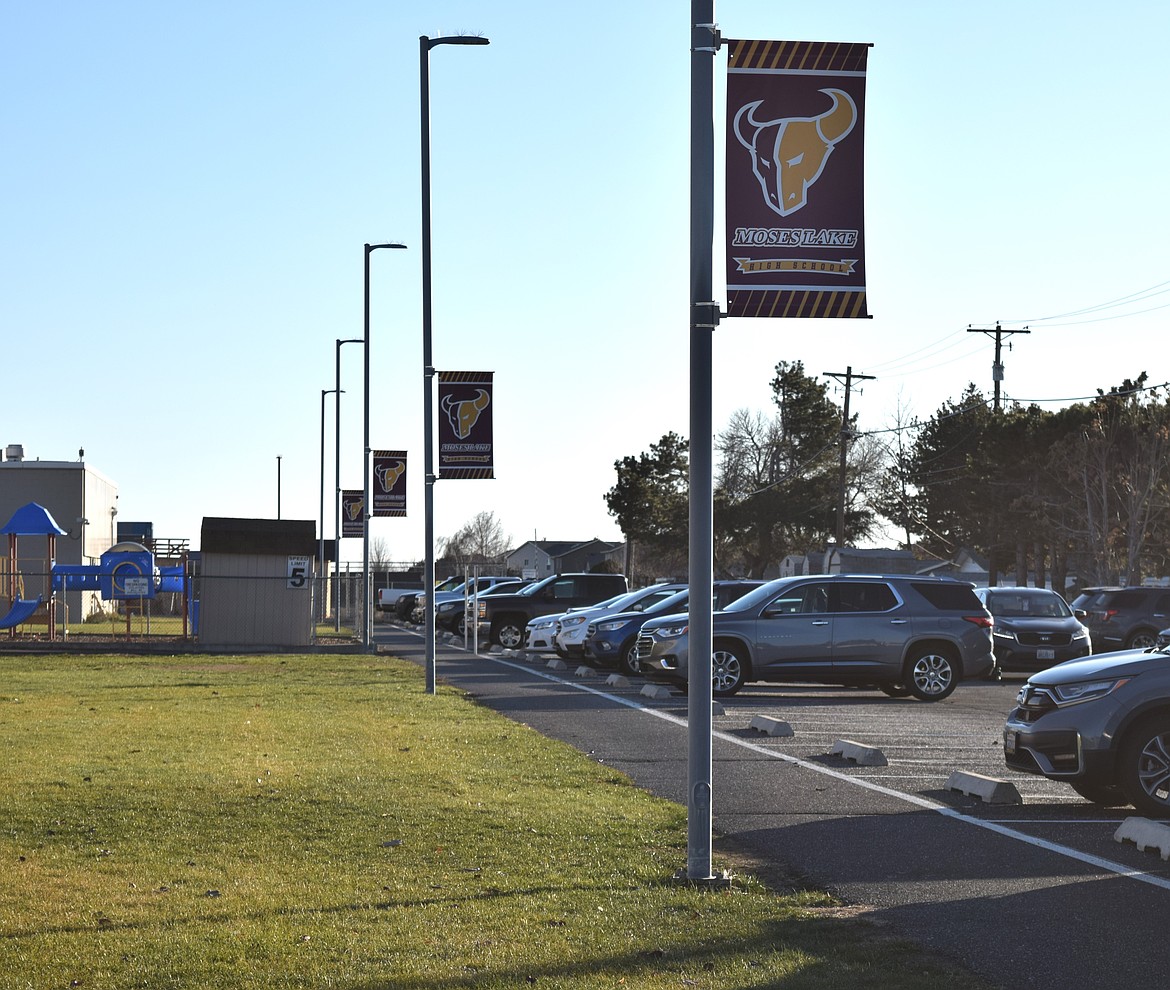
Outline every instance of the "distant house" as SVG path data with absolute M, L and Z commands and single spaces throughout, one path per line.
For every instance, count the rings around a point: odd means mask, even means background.
M 625 544 L 594 539 L 587 541 L 529 541 L 509 553 L 506 557 L 506 565 L 509 571 L 533 580 L 541 579 L 552 574 L 586 572 L 596 569 L 602 562 L 611 562 L 621 569 L 624 562 Z

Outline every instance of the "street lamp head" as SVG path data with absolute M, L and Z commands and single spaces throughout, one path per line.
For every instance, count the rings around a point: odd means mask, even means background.
M 489 38 L 476 35 L 455 35 L 451 36 L 441 36 L 433 39 L 423 35 L 420 39 L 428 49 L 444 44 L 465 45 L 476 45 L 481 46 L 490 44 Z
M 407 245 L 397 242 L 390 242 L 386 243 L 371 244 L 367 243 L 365 247 L 367 254 L 375 250 L 385 248 L 406 249 Z

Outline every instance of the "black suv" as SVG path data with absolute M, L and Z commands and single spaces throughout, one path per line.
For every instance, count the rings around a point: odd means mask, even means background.
M 1083 610 L 1087 615 L 1083 621 L 1090 631 L 1096 653 L 1124 649 L 1143 649 L 1155 646 L 1158 632 L 1170 625 L 1170 588 L 1137 586 L 1133 587 L 1098 587 L 1085 589 L 1071 604 L 1074 611 Z
M 991 636 L 992 618 L 968 583 L 927 577 L 832 574 L 785 578 L 767 583 L 713 614 L 712 693 L 717 697 L 731 696 L 749 681 L 798 682 L 875 686 L 892 697 L 914 696 L 925 701 L 938 701 L 950 695 L 960 679 L 986 676 L 994 666 Z M 643 676 L 686 688 L 688 680 L 687 616 L 674 614 L 646 622 L 641 629 L 636 653 Z
M 488 634 L 491 642 L 507 648 L 520 647 L 524 641 L 525 627 L 530 620 L 539 616 L 565 612 L 572 608 L 590 606 L 628 591 L 625 575 L 604 573 L 578 573 L 553 575 L 515 594 L 488 595 L 479 599 L 478 606 L 479 633 L 481 640 Z
M 1068 783 L 1082 798 L 1108 807 L 1130 803 L 1141 813 L 1158 818 L 1170 817 L 1170 651 L 1138 649 L 1070 661 L 1031 676 L 1017 696 L 1016 705 L 1006 720 L 1003 736 L 1005 763 L 1012 769 Z

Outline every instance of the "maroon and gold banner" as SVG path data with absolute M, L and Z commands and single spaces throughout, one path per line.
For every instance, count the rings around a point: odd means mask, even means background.
M 736 317 L 805 318 L 809 317 L 868 318 L 864 250 L 864 100 L 868 44 L 854 44 L 733 40 L 728 43 L 726 177 L 727 271 L 727 314 Z
M 365 499 L 363 490 L 343 490 L 341 494 L 341 518 L 342 524 L 341 537 L 362 537 L 364 533 L 364 507 Z
M 373 473 L 372 516 L 407 516 L 407 489 L 406 480 L 407 452 L 392 450 L 373 450 L 372 455 Z
M 493 421 L 492 412 L 493 388 L 491 372 L 439 372 L 438 399 L 439 403 L 438 454 L 438 478 L 473 479 L 494 478 Z

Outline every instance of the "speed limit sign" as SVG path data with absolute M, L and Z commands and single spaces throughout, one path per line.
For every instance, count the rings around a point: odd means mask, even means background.
M 299 589 L 308 587 L 310 556 L 296 556 L 288 556 L 287 589 Z

